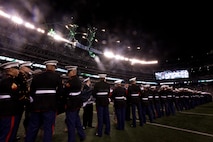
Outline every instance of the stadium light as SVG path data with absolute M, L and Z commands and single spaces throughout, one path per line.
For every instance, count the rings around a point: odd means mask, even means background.
M 22 18 L 21 20 L 21 18 L 16 16 L 12 16 L 11 19 L 14 23 L 19 24 L 23 24 L 24 22 Z
M 118 60 L 122 60 L 131 62 L 132 66 L 134 64 L 140 63 L 138 64 L 156 64 L 159 62 L 157 60 L 149 61 L 141 60 L 133 58 L 132 59 L 125 57 L 121 55 L 115 54 L 112 52 L 106 51 L 105 53 L 104 51 L 104 56 L 108 58 L 113 58 Z

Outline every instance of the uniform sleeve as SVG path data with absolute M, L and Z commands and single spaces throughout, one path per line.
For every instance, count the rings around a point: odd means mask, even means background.
M 34 96 L 36 90 L 35 87 L 36 85 L 35 81 L 36 77 L 35 76 L 32 80 L 30 87 L 30 96 Z
M 59 96 L 63 95 L 63 86 L 61 77 L 59 77 L 58 80 L 57 93 L 58 97 Z
M 95 99 L 96 97 L 97 89 L 97 85 L 95 85 L 92 92 L 92 95 Z
M 116 90 L 114 88 L 113 90 L 110 97 L 111 100 L 114 101 L 115 97 Z

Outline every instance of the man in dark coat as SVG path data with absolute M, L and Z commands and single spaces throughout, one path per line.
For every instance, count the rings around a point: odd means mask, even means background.
M 143 126 L 142 115 L 141 101 L 140 98 L 141 94 L 141 90 L 139 86 L 136 83 L 136 77 L 135 77 L 133 78 L 132 78 L 128 81 L 130 81 L 130 86 L 128 88 L 128 99 L 131 99 L 128 101 L 130 101 L 132 109 L 132 122 L 131 127 L 136 127 L 136 108 L 138 113 L 140 126 Z
M 2 78 L 0 82 L 0 141 L 3 142 L 11 142 L 15 141 L 17 129 L 17 126 L 19 126 L 20 120 L 19 122 L 20 114 L 21 112 L 22 114 L 23 108 L 20 104 L 19 97 L 20 99 L 19 89 L 20 91 L 19 85 L 16 80 L 15 78 L 18 76 L 19 72 L 19 63 L 17 62 L 8 62 L 0 65 L 3 70 L 3 73 Z
M 64 67 L 68 70 L 68 76 L 69 78 L 65 85 L 64 90 L 64 91 L 66 98 L 66 111 L 65 109 L 66 115 L 66 122 L 68 130 L 68 142 L 75 142 L 76 140 L 75 133 L 75 129 L 77 129 L 77 132 L 80 138 L 80 141 L 84 141 L 86 137 L 86 135 L 84 131 L 82 126 L 81 121 L 79 114 L 80 108 L 81 108 L 83 103 L 81 95 L 81 90 L 82 84 L 78 76 L 77 75 L 77 66 L 68 66 Z
M 110 135 L 110 123 L 109 110 L 109 106 L 110 86 L 106 81 L 106 74 L 99 74 L 100 80 L 101 81 L 96 82 L 94 86 L 93 95 L 93 96 L 96 100 L 96 106 L 98 121 L 98 125 L 97 129 L 96 136 L 102 137 L 102 131 L 104 123 L 105 125 L 105 132 L 103 132 L 107 135 Z
M 84 83 L 83 89 L 82 89 L 83 105 L 83 129 L 86 129 L 87 127 L 91 128 L 95 128 L 92 126 L 93 116 L 93 107 L 94 99 L 92 95 L 92 93 L 93 89 L 91 85 L 91 81 L 89 77 L 85 79 L 84 79 L 83 83 Z
M 62 81 L 60 76 L 61 75 L 56 72 L 55 72 L 57 65 L 58 61 L 54 60 L 50 60 L 43 63 L 46 65 L 46 70 L 34 76 L 30 87 L 30 96 L 31 100 L 30 109 L 31 116 L 30 114 L 29 124 L 26 135 L 25 142 L 34 142 L 36 138 L 38 131 L 42 124 L 44 133 L 43 136 L 43 142 L 50 142 L 52 141 L 52 137 L 54 130 L 55 122 L 57 111 L 57 101 L 62 91 Z
M 119 130 L 124 130 L 125 124 L 125 118 L 126 102 L 126 91 L 124 87 L 122 87 L 122 83 L 121 85 L 122 80 L 117 80 L 113 83 L 115 83 L 115 87 L 112 92 L 112 96 L 111 97 L 114 104 L 115 112 L 117 119 L 117 125 L 116 129 Z

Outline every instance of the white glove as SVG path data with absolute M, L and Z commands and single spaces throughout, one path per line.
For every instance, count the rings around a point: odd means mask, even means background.
M 34 102 L 33 101 L 33 99 L 30 95 L 30 103 Z
M 112 99 L 108 98 L 109 102 L 111 102 L 111 100 Z

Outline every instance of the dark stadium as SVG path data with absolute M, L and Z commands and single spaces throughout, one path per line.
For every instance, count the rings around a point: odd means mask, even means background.
M 72 113 L 70 103 L 76 104 L 77 100 L 72 101 L 71 96 L 79 95 L 76 90 L 68 92 L 73 81 L 81 86 L 80 95 L 83 95 L 83 86 L 90 79 L 93 101 L 93 116 L 92 126 L 84 127 L 84 105 L 80 106 L 77 113 L 80 117 L 82 127 L 85 137 L 81 136 L 79 129 L 75 125 L 75 142 L 82 141 L 88 142 L 93 141 L 101 142 L 105 141 L 158 142 L 186 142 L 190 141 L 197 142 L 208 142 L 213 141 L 213 104 L 212 100 L 213 90 L 213 48 L 212 39 L 213 25 L 211 17 L 213 12 L 210 2 L 162 1 L 146 1 L 78 0 L 49 0 L 45 1 L 39 0 L 12 0 L 8 1 L 0 0 L 0 108 L 0 141 L 9 141 L 14 137 L 12 141 L 29 142 L 26 138 L 30 134 L 25 131 L 25 113 L 28 105 L 36 108 L 36 102 L 46 107 L 52 98 L 40 100 L 34 96 L 47 93 L 58 94 L 57 89 L 63 86 L 60 96 L 55 101 L 63 105 L 57 114 L 51 136 L 47 141 L 60 142 L 71 141 L 73 132 L 69 127 L 68 114 Z M 125 118 L 125 130 L 118 129 L 119 119 L 115 101 L 120 97 L 115 95 L 116 81 L 120 82 L 120 86 L 126 90 L 125 103 L 127 107 L 130 100 L 129 119 Z M 103 77 L 108 86 L 108 96 L 109 102 L 108 107 L 110 122 L 110 133 L 108 133 L 108 124 L 106 119 L 103 120 L 103 136 L 100 130 L 100 123 L 98 95 L 106 90 L 97 85 Z M 11 112 L 10 104 L 5 102 L 11 99 L 18 101 L 27 97 L 28 101 L 25 105 L 20 120 L 15 126 L 16 132 L 12 132 L 12 122 L 13 116 L 8 116 L 11 118 L 10 129 L 4 128 L 5 118 Z M 30 69 L 27 76 L 23 77 L 24 81 L 17 80 L 13 76 L 14 81 L 10 87 L 5 81 L 11 68 L 21 69 L 21 65 L 26 62 L 31 62 Z M 61 82 L 59 86 L 47 88 L 53 84 L 55 76 L 49 77 L 45 75 L 48 65 L 56 67 L 54 72 L 60 77 Z M 34 137 L 35 142 L 41 142 L 47 140 L 46 125 L 40 125 L 38 131 Z M 131 99 L 138 92 L 142 109 L 133 110 Z M 22 89 L 27 86 L 27 90 L 19 90 L 18 95 L 26 93 L 23 97 L 17 99 L 9 93 L 14 94 L 14 82 L 17 88 Z M 137 92 L 129 88 L 135 80 L 135 85 L 141 89 Z M 74 70 L 76 71 L 77 81 L 68 75 Z M 63 93 L 68 95 L 64 101 Z M 157 104 L 157 97 L 161 98 Z M 18 109 L 13 109 L 15 114 Z M 152 97 L 156 99 L 151 102 Z M 102 77 L 99 75 L 107 75 Z M 162 96 L 166 95 L 166 99 Z

